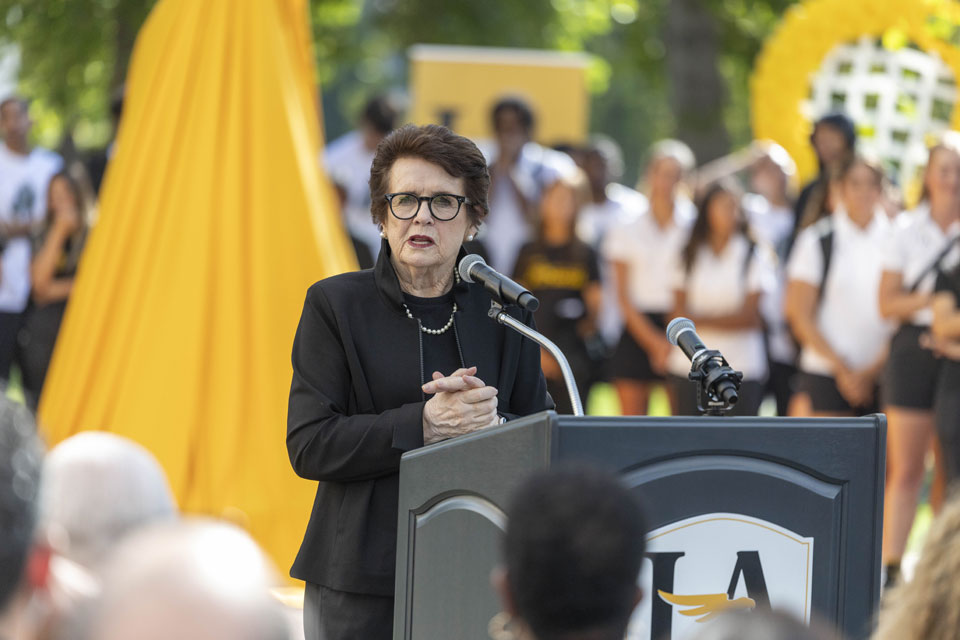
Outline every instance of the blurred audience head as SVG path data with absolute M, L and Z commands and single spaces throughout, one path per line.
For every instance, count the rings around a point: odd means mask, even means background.
M 944 507 L 931 526 L 911 581 L 892 588 L 885 596 L 879 618 L 879 626 L 873 640 L 944 640 L 956 638 L 960 627 L 960 522 L 960 497 L 955 495 Z
M 870 156 L 862 154 L 855 154 L 849 163 L 844 164 L 839 174 L 841 183 L 840 188 L 840 196 L 847 214 L 856 220 L 872 217 L 880 203 L 883 192 L 885 176 L 882 164 Z
M 279 604 L 269 592 L 277 579 L 271 563 L 248 534 L 232 525 L 210 521 L 196 520 L 156 525 L 132 534 L 116 550 L 102 570 L 102 592 L 78 626 L 90 640 L 169 640 L 284 640 L 289 637 L 289 630 Z
M 543 191 L 540 203 L 540 219 L 542 232 L 547 227 L 564 228 L 572 239 L 579 211 L 588 200 L 590 195 L 588 181 L 584 172 L 578 169 L 561 177 L 549 184 Z
M 927 202 L 934 207 L 938 207 L 942 204 L 949 206 L 954 205 L 960 200 L 960 132 L 948 131 L 938 136 L 930 148 L 928 160 L 924 173 L 921 201 Z
M 594 640 L 619 640 L 623 638 L 632 612 L 641 597 L 638 578 L 645 545 L 646 526 L 641 509 L 635 497 L 611 474 L 587 468 L 570 468 L 539 473 L 528 479 L 516 492 L 510 504 L 504 547 L 505 566 L 495 571 L 492 579 L 509 620 L 503 625 L 541 640 L 590 638 Z
M 41 495 L 41 515 L 43 528 L 49 540 L 59 554 L 88 568 L 95 569 L 124 536 L 138 528 L 158 520 L 167 520 L 175 517 L 176 507 L 164 472 L 152 454 L 135 442 L 113 434 L 101 432 L 84 432 L 66 439 L 51 450 L 44 461 L 44 482 Z
M 650 158 L 647 168 L 645 179 L 651 196 L 661 196 L 673 197 L 677 188 L 686 175 L 696 166 L 695 156 L 689 146 L 679 140 L 667 139 L 655 143 L 651 149 Z
M 611 180 L 615 180 L 621 177 L 624 169 L 622 151 L 615 141 L 607 136 L 597 135 L 592 137 L 585 149 L 582 166 L 589 180 L 591 188 L 595 193 L 603 190 Z
M 378 95 L 371 98 L 365 105 L 361 114 L 361 128 L 364 138 L 366 148 L 374 150 L 383 138 L 396 128 L 401 113 L 401 109 L 396 100 L 386 95 Z
M 38 509 L 38 500 L 43 452 L 32 417 L 26 410 L 0 395 L 0 621 L 7 614 L 27 578 L 27 569 L 33 548 Z
M 790 615 L 780 611 L 760 610 L 751 611 L 734 611 L 721 614 L 715 619 L 706 624 L 701 632 L 694 636 L 694 640 L 840 640 L 840 634 L 815 620 L 808 625 Z
M 27 100 L 18 96 L 10 96 L 0 101 L 0 132 L 7 146 L 14 151 L 26 152 L 28 135 L 33 123 L 29 116 L 29 104 Z
M 852 158 L 848 158 L 846 161 L 824 168 L 821 179 L 814 183 L 800 219 L 800 228 L 805 228 L 830 215 L 842 203 L 843 195 L 843 178 Z
M 856 140 L 856 131 L 854 123 L 850 117 L 843 113 L 835 112 L 823 116 L 815 122 L 810 140 L 822 168 L 831 166 L 836 163 L 842 162 L 852 154 L 855 148 Z
M 699 202 L 698 215 L 683 253 L 683 258 L 686 269 L 690 270 L 700 247 L 706 245 L 714 238 L 726 241 L 736 233 L 747 233 L 747 223 L 740 203 L 743 194 L 738 184 L 732 178 L 717 181 L 707 186 Z
M 89 181 L 81 165 L 76 165 L 69 170 L 62 170 L 50 178 L 47 194 L 47 208 L 45 225 L 52 225 L 58 213 L 63 216 L 68 211 L 76 216 L 78 226 L 84 228 L 89 225 L 92 211 L 92 202 L 94 198 Z
M 492 126 L 499 149 L 499 154 L 507 159 L 514 160 L 518 157 L 523 145 L 532 139 L 535 122 L 533 110 L 524 99 L 514 96 L 508 96 L 500 99 L 496 102 L 491 112 Z
M 473 142 L 440 125 L 428 125 L 420 126 L 409 124 L 391 132 L 378 147 L 372 163 L 370 177 L 371 212 L 374 223 L 384 224 L 389 213 L 386 198 L 390 183 L 390 171 L 398 158 L 418 158 L 440 167 L 449 175 L 464 180 L 464 195 L 473 203 L 462 207 L 473 224 L 479 224 L 489 211 L 488 200 L 490 177 L 485 158 Z
M 796 165 L 789 153 L 780 145 L 768 140 L 754 142 L 754 144 L 762 153 L 759 159 L 750 167 L 750 186 L 751 190 L 763 196 L 769 201 L 775 201 L 784 199 L 789 189 L 791 179 L 796 175 Z

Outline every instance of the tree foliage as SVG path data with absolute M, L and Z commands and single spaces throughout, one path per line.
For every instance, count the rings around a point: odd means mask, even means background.
M 57 144 L 65 134 L 91 144 L 103 143 L 109 135 L 110 125 L 107 115 L 110 96 L 122 83 L 137 32 L 155 0 L 0 0 L 0 42 L 14 44 L 19 50 L 21 64 L 19 82 L 21 92 L 35 101 L 33 113 L 39 124 L 38 129 L 46 144 Z
M 671 0 L 491 0 L 450 4 L 444 0 L 311 0 L 310 6 L 327 135 L 331 138 L 348 130 L 361 103 L 372 93 L 385 90 L 404 91 L 407 71 L 406 49 L 416 43 L 435 43 L 587 51 L 595 57 L 588 74 L 592 97 L 592 130 L 610 135 L 624 146 L 628 182 L 636 178 L 646 147 L 658 137 L 685 134 L 677 129 L 685 117 L 671 101 L 671 65 L 666 64 L 671 34 L 666 27 Z M 33 111 L 43 143 L 56 146 L 66 137 L 85 147 L 101 145 L 110 137 L 109 95 L 122 84 L 136 33 L 156 0 L 0 0 L 0 42 L 17 45 L 21 58 L 20 90 L 35 101 Z M 709 126 L 722 128 L 734 147 L 749 140 L 747 81 L 754 57 L 791 0 L 686 0 L 710 15 L 717 37 L 717 69 L 723 81 L 722 116 Z

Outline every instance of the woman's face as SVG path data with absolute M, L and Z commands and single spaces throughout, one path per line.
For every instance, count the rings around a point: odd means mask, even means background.
M 707 208 L 708 221 L 711 235 L 716 237 L 725 238 L 730 236 L 736 228 L 739 214 L 739 204 L 737 198 L 731 193 L 724 191 L 715 195 L 711 200 Z
M 572 225 L 577 212 L 576 194 L 570 186 L 561 182 L 556 182 L 544 193 L 541 203 L 541 215 L 544 224 Z
M 850 168 L 842 182 L 842 196 L 844 205 L 848 213 L 858 217 L 872 215 L 880 201 L 881 193 L 881 187 L 878 177 L 871 168 L 861 163 L 856 163 Z
M 659 194 L 672 196 L 682 177 L 682 168 L 676 160 L 670 157 L 663 157 L 653 162 L 649 170 L 649 181 L 651 192 Z
M 427 201 L 423 201 L 415 217 L 408 220 L 397 219 L 390 211 L 388 206 L 383 226 L 394 260 L 400 265 L 413 269 L 437 269 L 450 268 L 455 261 L 460 248 L 467 235 L 475 231 L 469 220 L 468 205 L 463 204 L 455 218 L 447 221 L 438 220 L 431 215 Z M 395 161 L 390 170 L 388 193 L 406 192 L 424 196 L 431 196 L 443 193 L 464 196 L 464 180 L 450 175 L 441 167 L 420 158 L 402 157 Z
M 76 203 L 71 189 L 66 180 L 62 177 L 57 177 L 51 182 L 49 195 L 50 201 L 50 207 L 55 211 L 61 211 L 76 208 Z
M 960 155 L 951 149 L 941 148 L 934 152 L 930 159 L 925 176 L 926 186 L 932 202 L 956 201 L 960 195 Z

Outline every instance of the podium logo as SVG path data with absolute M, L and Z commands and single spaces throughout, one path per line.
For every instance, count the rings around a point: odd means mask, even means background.
M 813 538 L 803 537 L 773 523 L 740 514 L 714 513 L 686 519 L 652 531 L 648 537 L 648 550 L 641 576 L 641 584 L 646 595 L 634 615 L 628 635 L 629 640 L 663 639 L 683 640 L 701 629 L 722 612 L 731 610 L 770 608 L 786 611 L 805 621 L 810 621 L 813 557 Z

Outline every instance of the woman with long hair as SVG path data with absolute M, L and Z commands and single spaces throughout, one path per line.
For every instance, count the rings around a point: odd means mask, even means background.
M 812 416 L 843 416 L 862 415 L 876 410 L 878 381 L 886 359 L 891 326 L 881 317 L 876 298 L 882 270 L 882 249 L 889 231 L 888 220 L 880 205 L 884 172 L 879 165 L 859 155 L 838 172 L 839 192 L 833 212 L 801 230 L 789 262 L 785 310 L 792 329 L 801 346 L 798 374 L 795 379 L 795 389 L 809 398 Z
M 889 243 L 884 253 L 884 269 L 880 284 L 879 305 L 882 315 L 900 325 L 891 343 L 891 350 L 883 382 L 883 396 L 888 423 L 887 477 L 884 510 L 883 545 L 883 562 L 887 570 L 888 582 L 895 580 L 913 521 L 925 470 L 925 458 L 932 445 L 938 458 L 935 436 L 934 402 L 941 366 L 934 353 L 921 347 L 920 337 L 929 331 L 933 315 L 931 307 L 938 263 L 949 251 L 960 231 L 960 133 L 950 132 L 931 148 L 924 178 L 924 190 L 921 202 L 913 211 L 902 213 L 894 223 Z M 935 509 L 939 506 L 938 495 L 931 495 L 931 502 Z
M 579 171 L 571 176 L 558 179 L 545 188 L 540 205 L 540 225 L 536 239 L 524 245 L 519 252 L 513 277 L 536 295 L 542 305 L 535 315 L 539 331 L 558 345 L 568 359 L 584 403 L 595 376 L 595 364 L 588 346 L 588 341 L 597 339 L 597 318 L 602 294 L 599 269 L 595 251 L 576 237 L 575 232 L 579 210 L 588 195 L 586 177 Z M 546 350 L 541 350 L 541 364 L 549 392 L 556 403 L 558 413 L 573 413 L 559 365 Z
M 673 349 L 664 334 L 666 316 L 674 305 L 671 284 L 666 277 L 685 243 L 696 215 L 695 209 L 689 199 L 681 194 L 681 185 L 685 174 L 693 168 L 694 156 L 688 147 L 679 141 L 666 140 L 654 145 L 646 176 L 649 205 L 643 212 L 609 231 L 603 245 L 603 256 L 611 264 L 616 284 L 618 301 L 624 321 L 624 330 L 609 363 L 609 376 L 617 389 L 623 415 L 643 415 L 647 413 L 651 389 L 664 381 L 667 359 Z
M 722 181 L 709 186 L 701 199 L 698 215 L 689 239 L 673 271 L 674 316 L 684 316 L 693 320 L 704 342 L 723 354 L 733 368 L 743 372 L 744 378 L 740 390 L 740 398 L 732 413 L 736 415 L 757 415 L 768 370 L 760 310 L 761 297 L 776 286 L 775 257 L 771 248 L 754 242 L 749 236 L 739 188 L 731 181 Z M 697 386 L 687 379 L 691 363 L 677 348 L 670 353 L 668 365 L 680 415 L 698 415 Z
M 31 264 L 31 303 L 18 337 L 23 384 L 28 403 L 34 407 L 41 392 L 67 302 L 71 293 L 77 268 L 89 229 L 90 201 L 81 181 L 68 171 L 62 171 L 51 178 L 48 188 L 47 213 L 42 227 L 34 239 L 34 252 Z

